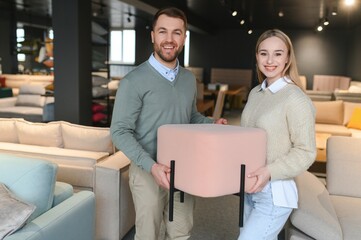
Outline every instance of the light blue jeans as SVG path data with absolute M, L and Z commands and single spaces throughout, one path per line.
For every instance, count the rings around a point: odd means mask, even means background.
M 282 229 L 293 209 L 284 207 L 276 206 L 273 204 L 272 189 L 269 183 L 262 191 L 257 193 L 251 194 L 245 194 L 244 224 L 243 228 L 240 228 L 240 234 L 237 240 L 277 240 L 278 235 Z

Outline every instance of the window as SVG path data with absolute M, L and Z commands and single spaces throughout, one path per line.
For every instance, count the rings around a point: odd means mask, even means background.
M 135 30 L 112 30 L 110 34 L 110 63 L 127 64 L 134 64 L 135 62 Z
M 17 28 L 16 34 L 17 36 L 17 47 L 18 49 L 22 47 L 21 41 L 22 42 L 26 41 L 25 40 L 25 32 L 23 28 Z M 25 61 L 26 57 L 25 54 L 21 53 L 18 53 L 17 56 L 18 61 L 21 62 Z
M 190 43 L 190 31 L 186 31 L 187 38 L 186 39 L 184 50 L 184 66 L 187 67 L 189 66 L 189 59 Z

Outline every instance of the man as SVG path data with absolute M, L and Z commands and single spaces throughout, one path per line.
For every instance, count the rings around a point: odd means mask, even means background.
M 194 75 L 189 71 L 179 66 L 177 58 L 183 48 L 186 38 L 187 20 L 185 14 L 177 8 L 165 8 L 158 11 L 154 17 L 153 28 L 151 35 L 154 51 L 148 60 L 140 65 L 122 79 L 116 97 L 111 127 L 112 138 L 116 147 L 123 152 L 131 160 L 130 173 L 130 185 L 136 212 L 136 230 L 135 239 L 148 240 L 158 240 L 161 224 L 164 219 L 167 239 L 188 239 L 193 225 L 193 215 L 194 199 L 186 194 L 184 203 L 175 200 L 173 223 L 168 221 L 168 197 L 169 181 L 167 176 L 170 172 L 170 168 L 156 162 L 157 141 L 157 129 L 164 124 L 210 123 L 227 124 L 225 119 L 214 120 L 203 116 L 196 110 L 196 81 Z

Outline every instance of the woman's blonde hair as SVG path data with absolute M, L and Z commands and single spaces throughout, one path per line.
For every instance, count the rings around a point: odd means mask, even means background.
M 256 56 L 257 54 L 259 49 L 259 45 L 266 39 L 270 38 L 271 37 L 276 37 L 282 40 L 285 44 L 288 50 L 288 57 L 289 59 L 285 67 L 283 72 L 283 76 L 286 76 L 292 80 L 296 85 L 302 89 L 303 89 L 298 73 L 296 60 L 292 43 L 290 39 L 286 34 L 281 31 L 277 29 L 271 29 L 273 30 L 268 30 L 261 35 L 258 39 L 256 46 Z M 267 77 L 260 71 L 258 67 L 257 68 L 257 76 L 260 83 Z

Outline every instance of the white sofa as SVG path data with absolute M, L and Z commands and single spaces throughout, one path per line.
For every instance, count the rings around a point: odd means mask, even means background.
M 316 111 L 316 123 L 315 127 L 316 133 L 325 133 L 338 136 L 350 136 L 358 138 L 361 138 L 361 130 L 354 128 L 348 128 L 347 126 L 351 118 L 355 108 L 361 108 L 361 103 L 347 102 L 339 100 L 335 101 L 313 101 Z
M 322 240 L 352 240 L 361 239 L 361 181 L 359 176 L 361 169 L 361 139 L 346 137 L 337 136 L 328 138 L 327 147 L 327 158 L 326 185 L 320 181 L 313 174 L 306 172 L 296 178 L 299 196 L 299 207 L 293 211 L 290 217 L 290 225 L 286 227 L 287 239 L 294 240 L 309 240 L 313 239 Z
M 3 153 L 26 157 L 30 157 L 47 160 L 57 164 L 58 168 L 57 180 L 71 184 L 75 190 L 90 190 L 95 193 L 96 201 L 96 239 L 117 240 L 121 239 L 134 225 L 135 217 L 134 207 L 129 187 L 129 179 L 128 175 L 130 162 L 121 151 L 115 152 L 110 135 L 109 128 L 103 128 L 83 126 L 62 121 L 51 122 L 47 123 L 33 123 L 22 119 L 6 118 L 0 118 L 0 153 Z
M 20 86 L 18 95 L 14 97 L 0 98 L 0 117 L 5 118 L 23 118 L 26 120 L 36 122 L 46 122 L 54 120 L 54 96 L 45 96 L 45 87 L 38 85 L 30 85 L 26 84 L 21 86 Z

